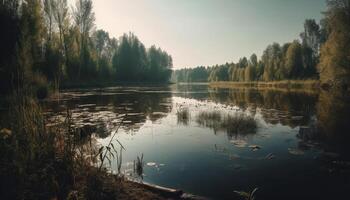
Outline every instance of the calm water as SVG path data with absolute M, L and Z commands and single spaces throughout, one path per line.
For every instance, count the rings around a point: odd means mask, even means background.
M 324 92 L 307 93 L 265 90 L 261 91 L 250 89 L 211 89 L 206 86 L 183 86 L 166 87 L 121 87 L 97 89 L 64 91 L 60 101 L 50 101 L 45 103 L 48 115 L 53 119 L 59 119 L 65 116 L 65 111 L 67 106 L 71 109 L 75 123 L 79 126 L 94 126 L 98 144 L 107 144 L 113 131 L 122 121 L 122 126 L 115 137 L 127 148 L 123 153 L 123 172 L 129 175 L 133 173 L 133 161 L 143 153 L 145 164 L 143 181 L 169 187 L 182 189 L 187 192 L 215 199 L 234 199 L 238 196 L 233 191 L 250 191 L 258 186 L 257 199 L 333 199 L 347 195 L 347 191 L 350 187 L 350 153 L 349 149 L 350 129 L 350 101 L 346 95 Z M 254 117 L 258 127 L 256 132 L 234 133 L 207 120 L 206 123 L 201 123 L 200 113 L 214 111 L 224 116 L 240 113 Z M 191 115 L 188 120 L 179 119 L 176 112 L 186 107 Z M 116 170 L 115 161 L 112 167 Z

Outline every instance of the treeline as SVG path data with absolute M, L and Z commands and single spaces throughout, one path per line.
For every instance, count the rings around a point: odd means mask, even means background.
M 304 30 L 300 35 L 300 39 L 292 42 L 283 44 L 274 43 L 268 46 L 264 51 L 260 59 L 254 54 L 248 58 L 244 57 L 240 59 L 238 63 L 229 63 L 208 67 L 201 66 L 193 69 L 184 69 L 178 70 L 173 73 L 173 81 L 182 82 L 228 81 L 242 82 L 253 81 L 267 81 L 290 80 L 319 79 L 325 85 L 349 86 L 350 76 L 350 0 L 327 0 L 328 9 L 325 13 L 325 18 L 318 23 L 312 19 L 306 20 L 304 24 Z
M 43 87 L 50 84 L 54 87 L 59 88 L 60 83 L 71 84 L 107 82 L 167 82 L 171 76 L 172 60 L 171 56 L 161 49 L 154 46 L 147 49 L 133 33 L 125 34 L 119 39 L 110 37 L 108 33 L 102 30 L 95 30 L 95 16 L 93 10 L 92 0 L 77 0 L 75 6 L 70 9 L 66 0 L 2 0 L 0 4 L 1 41 L 0 64 L 0 86 L 1 93 L 5 93 L 16 87 L 26 84 Z

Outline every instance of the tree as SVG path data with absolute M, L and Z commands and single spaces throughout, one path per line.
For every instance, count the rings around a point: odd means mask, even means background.
M 285 63 L 285 71 L 284 73 L 286 78 L 292 79 L 296 79 L 301 77 L 303 67 L 302 59 L 302 55 L 301 46 L 299 42 L 298 41 L 294 41 L 289 47 L 286 54 Z
M 17 81 L 15 80 L 17 76 L 14 75 L 15 71 L 16 61 L 17 61 L 16 56 L 17 51 L 16 48 L 18 44 L 21 37 L 20 34 L 20 16 L 18 15 L 19 7 L 19 1 L 11 0 L 5 0 L 0 2 L 0 22 L 1 26 L 0 37 L 0 42 L 1 46 L 0 51 L 0 94 L 9 92 Z
M 275 75 L 277 71 L 283 63 L 282 51 L 281 46 L 277 43 L 273 43 L 273 44 L 268 46 L 263 53 L 262 57 L 262 61 L 264 65 L 264 69 L 263 78 L 264 81 L 271 81 L 276 80 L 276 76 Z
M 304 32 L 300 34 L 300 36 L 302 40 L 302 44 L 307 46 L 311 48 L 313 53 L 314 58 L 318 57 L 320 44 L 321 38 L 320 26 L 318 25 L 314 19 L 306 19 L 304 25 Z
M 85 68 L 83 72 L 84 72 L 85 76 L 92 73 L 94 70 L 90 68 L 92 62 L 91 57 L 89 50 L 89 39 L 90 33 L 94 27 L 95 26 L 94 21 L 95 23 L 95 16 L 93 11 L 92 0 L 77 0 L 76 5 L 76 7 L 73 11 L 73 16 L 75 23 L 75 24 L 78 28 L 81 35 L 80 38 L 80 44 L 79 49 L 80 61 L 78 73 L 78 79 L 79 81 L 81 75 L 82 67 L 83 65 Z
M 350 26 L 350 0 L 329 0 L 328 3 L 328 8 L 326 14 L 326 18 L 328 26 L 329 35 L 327 40 L 321 49 L 320 63 L 318 67 L 320 75 L 320 81 L 324 84 L 332 86 L 336 86 L 347 87 L 350 83 Z

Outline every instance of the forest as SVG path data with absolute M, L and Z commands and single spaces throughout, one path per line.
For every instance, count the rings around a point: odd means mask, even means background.
M 172 57 L 166 52 L 155 46 L 148 48 L 132 33 L 123 34 L 119 39 L 110 36 L 108 32 L 101 30 L 96 30 L 92 0 L 78 0 L 72 8 L 68 5 L 67 0 L 29 0 L 25 1 L 17 0 L 2 0 L 0 4 L 0 22 L 2 26 L 1 34 L 0 71 L 0 93 L 5 94 L 15 88 L 28 84 L 38 91 L 39 96 L 45 97 L 49 89 L 58 89 L 63 86 L 67 87 L 86 84 L 90 85 L 107 84 L 123 82 L 134 83 L 141 82 L 164 83 L 168 82 L 171 75 Z
M 348 1 L 327 1 L 327 10 L 324 14 L 324 18 L 318 23 L 313 19 L 306 19 L 304 25 L 304 29 L 299 39 L 283 44 L 274 43 L 267 46 L 259 60 L 256 54 L 253 54 L 249 57 L 240 58 L 237 63 L 229 63 L 207 67 L 201 66 L 194 68 L 186 68 L 174 71 L 171 79 L 175 82 L 213 82 L 224 81 L 241 82 L 262 81 L 267 82 L 271 81 L 290 80 L 309 80 L 307 79 L 319 80 L 324 86 L 335 86 L 348 87 L 350 78 L 350 59 L 349 55 L 350 43 L 350 6 Z

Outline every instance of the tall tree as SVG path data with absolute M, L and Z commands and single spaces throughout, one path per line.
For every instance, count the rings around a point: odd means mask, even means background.
M 314 57 L 318 57 L 320 44 L 320 40 L 321 35 L 320 31 L 320 27 L 316 22 L 314 19 L 306 19 L 304 25 L 304 32 L 301 33 L 300 36 L 302 40 L 302 44 L 307 46 L 311 48 L 313 52 Z
M 320 79 L 323 84 L 346 87 L 348 87 L 350 83 L 350 0 L 328 0 L 328 8 L 326 14 L 326 18 L 328 26 L 329 35 L 328 39 L 322 47 L 321 50 L 321 54 L 319 66 Z
M 12 88 L 13 82 L 16 82 L 14 74 L 15 72 L 16 60 L 16 48 L 20 39 L 20 16 L 18 15 L 19 11 L 19 1 L 13 0 L 5 0 L 0 2 L 0 22 L 1 26 L 0 37 L 0 45 L 1 43 L 0 52 L 0 93 L 6 93 Z
M 73 16 L 75 23 L 79 30 L 81 34 L 80 41 L 80 46 L 79 50 L 80 58 L 80 63 L 78 73 L 78 80 L 80 79 L 81 71 L 82 66 L 87 67 L 89 64 L 90 57 L 88 48 L 89 36 L 95 25 L 95 15 L 93 11 L 93 7 L 92 0 L 77 0 L 76 4 L 76 8 L 73 11 Z
M 297 79 L 301 77 L 302 71 L 303 69 L 302 64 L 302 55 L 301 46 L 299 42 L 298 41 L 294 41 L 289 47 L 286 54 L 285 67 L 285 74 L 286 78 L 293 79 Z

